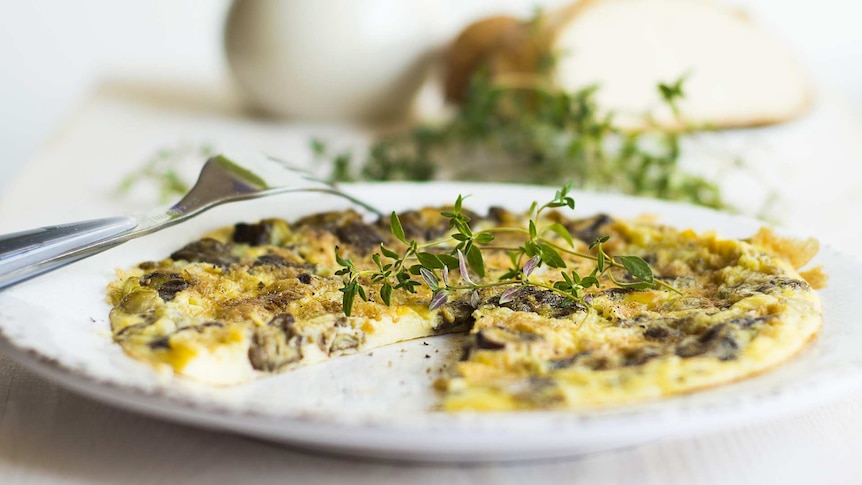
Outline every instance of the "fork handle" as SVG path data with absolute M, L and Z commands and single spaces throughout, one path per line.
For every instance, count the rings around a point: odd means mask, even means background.
M 137 219 L 130 217 L 112 217 L 38 228 L 0 236 L 0 289 L 93 254 L 95 251 L 81 252 L 95 244 L 131 231 L 138 225 Z M 99 246 L 100 251 L 111 246 Z

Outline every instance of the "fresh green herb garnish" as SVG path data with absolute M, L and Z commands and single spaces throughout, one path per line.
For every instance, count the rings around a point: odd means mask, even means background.
M 376 140 L 363 154 L 327 153 L 326 145 L 319 140 L 314 141 L 318 158 L 332 160 L 334 180 L 426 180 L 442 178 L 548 184 L 556 185 L 559 180 L 572 180 L 574 187 L 685 201 L 713 207 L 724 207 L 718 187 L 710 181 L 682 170 L 679 165 L 681 134 L 675 131 L 653 129 L 637 132 L 624 131 L 613 124 L 613 115 L 602 115 L 596 103 L 596 86 L 571 93 L 542 85 L 510 87 L 494 84 L 485 73 L 477 72 L 468 88 L 463 103 L 450 121 L 438 125 L 422 124 L 405 133 L 384 136 Z M 676 114 L 677 102 L 683 94 L 684 77 L 674 82 L 657 86 L 662 99 Z
M 687 76 L 683 75 L 674 82 L 672 83 L 659 83 L 657 88 L 662 99 L 671 109 L 674 114 L 678 119 L 681 117 L 677 102 L 684 97 L 683 85 Z
M 557 191 L 553 199 L 541 205 L 533 203 L 530 209 L 527 227 L 496 227 L 475 231 L 469 226 L 470 218 L 462 209 L 464 197 L 459 195 L 451 209 L 440 213 L 449 220 L 450 234 L 444 238 L 422 243 L 407 239 L 398 216 L 394 211 L 390 217 L 390 231 L 404 247 L 400 250 L 380 245 L 380 251 L 371 256 L 376 268 L 359 270 L 350 259 L 342 256 L 337 247 L 335 257 L 340 268 L 336 273 L 344 278 L 342 291 L 344 314 L 350 317 L 356 296 L 367 301 L 369 292 L 363 285 L 363 280 L 380 285 L 379 296 L 386 305 L 390 305 L 393 291 L 402 289 L 414 294 L 421 281 L 433 292 L 429 307 L 433 310 L 445 304 L 453 293 L 468 292 L 475 307 L 480 289 L 510 286 L 500 294 L 500 304 L 511 300 L 519 288 L 528 285 L 555 292 L 581 305 L 589 306 L 589 296 L 583 291 L 592 287 L 600 288 L 603 276 L 618 287 L 644 289 L 662 286 L 673 291 L 678 291 L 656 278 L 648 263 L 638 256 L 612 256 L 603 248 L 609 237 L 598 238 L 589 247 L 592 253 L 582 253 L 574 250 L 575 244 L 568 230 L 558 222 L 546 223 L 540 217 L 547 209 L 564 208 L 574 209 L 575 201 L 569 194 L 573 188 L 571 182 Z M 484 257 L 487 250 L 508 252 L 511 265 L 496 281 L 484 281 L 487 273 Z M 589 274 L 583 275 L 573 270 L 565 271 L 567 267 L 563 253 L 594 261 L 596 265 Z M 551 283 L 530 278 L 531 274 L 542 265 L 560 270 L 560 280 Z M 515 233 L 523 236 L 523 243 L 513 247 L 495 245 L 496 235 L 502 233 Z M 564 245 L 551 238 L 554 233 L 566 243 Z M 613 274 L 612 269 L 621 270 L 622 276 Z M 450 271 L 459 274 L 450 280 Z

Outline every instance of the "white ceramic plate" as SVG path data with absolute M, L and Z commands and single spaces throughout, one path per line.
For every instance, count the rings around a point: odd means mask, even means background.
M 429 461 L 468 461 L 525 459 L 578 454 L 759 421 L 799 411 L 852 390 L 862 382 L 862 325 L 858 324 L 862 301 L 851 292 L 862 278 L 862 264 L 851 257 L 824 246 L 814 264 L 822 264 L 830 277 L 829 287 L 821 291 L 825 324 L 821 335 L 795 359 L 767 374 L 712 390 L 600 413 L 546 412 L 450 415 L 431 410 L 439 398 L 431 385 L 444 368 L 460 355 L 460 336 L 426 338 L 338 359 L 236 387 L 212 389 L 156 372 L 129 358 L 111 341 L 103 288 L 113 277 L 113 268 L 130 266 L 142 260 L 162 258 L 181 245 L 216 227 L 267 217 L 291 218 L 312 212 L 347 207 L 341 200 L 317 194 L 288 195 L 219 207 L 187 223 L 141 239 L 0 293 L 0 325 L 2 352 L 63 385 L 106 402 L 167 419 L 330 452 L 398 459 Z M 523 211 L 533 200 L 548 201 L 554 189 L 524 186 L 428 183 L 351 185 L 350 191 L 380 208 L 399 209 L 452 202 L 457 194 L 472 194 L 466 205 L 481 211 L 493 204 Z M 691 206 L 618 196 L 576 193 L 577 213 L 584 217 L 601 211 L 624 218 L 646 212 L 656 214 L 666 223 L 703 230 L 714 229 L 726 237 L 748 237 L 759 227 L 756 221 Z

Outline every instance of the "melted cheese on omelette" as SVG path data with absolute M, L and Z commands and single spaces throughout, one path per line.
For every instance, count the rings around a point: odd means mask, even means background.
M 443 393 L 442 407 L 451 411 L 574 408 L 616 405 L 714 386 L 759 373 L 789 358 L 817 333 L 821 323 L 819 298 L 798 271 L 817 251 L 816 241 L 787 241 L 765 230 L 746 241 L 720 239 L 714 234 L 672 229 L 647 219 L 624 222 L 603 215 L 571 221 L 554 212 L 547 217 L 566 226 L 575 238 L 575 250 L 588 253 L 588 244 L 601 235 L 612 236 L 605 247 L 612 254 L 634 254 L 649 262 L 658 277 L 679 291 L 616 288 L 607 281 L 590 293 L 588 306 L 534 286 L 522 286 L 508 302 L 500 304 L 501 287 L 483 289 L 476 298 L 467 291 L 453 293 L 443 307 L 429 311 L 430 290 L 423 286 L 414 293 L 395 291 L 390 307 L 375 299 L 374 282 L 367 281 L 369 301 L 356 301 L 351 317 L 344 317 L 334 247 L 338 248 L 360 268 L 374 268 L 371 256 L 383 242 L 389 247 L 399 247 L 383 222 L 367 223 L 354 211 L 317 214 L 292 223 L 277 218 L 225 228 L 177 250 L 164 260 L 145 262 L 124 272 L 108 287 L 113 336 L 129 355 L 180 375 L 217 385 L 241 383 L 256 377 L 395 342 L 444 333 L 470 331 L 471 339 L 462 361 L 438 384 Z M 400 214 L 408 239 L 435 240 L 448 233 L 448 221 L 434 208 Z M 471 217 L 478 228 L 524 224 L 525 216 L 494 208 L 485 217 Z M 487 251 L 487 281 L 497 280 L 510 263 L 505 251 Z M 568 268 L 588 274 L 591 261 L 564 255 Z M 559 278 L 559 272 L 542 267 L 530 277 L 549 282 Z M 494 244 L 517 245 L 519 235 L 502 233 Z M 805 273 L 810 282 L 820 284 L 824 277 L 815 269 Z

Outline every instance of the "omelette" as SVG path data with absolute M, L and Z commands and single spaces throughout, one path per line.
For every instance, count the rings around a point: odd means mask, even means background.
M 818 251 L 817 241 L 784 239 L 765 228 L 743 241 L 666 226 L 647 216 L 624 221 L 605 214 L 575 219 L 555 210 L 543 214 L 539 224 L 566 228 L 548 233 L 548 243 L 570 249 L 560 254 L 565 271 L 588 275 L 596 260 L 577 255 L 594 254 L 597 239 L 611 255 L 635 255 L 650 266 L 657 284 L 650 286 L 625 284 L 632 276 L 614 267 L 577 298 L 568 298 L 553 286 L 561 277 L 560 270 L 544 263 L 515 285 L 502 284 L 513 260 L 508 248 L 523 244 L 523 233 L 502 231 L 484 250 L 485 275 L 470 274 L 472 288 L 454 285 L 443 302 L 431 284 L 415 284 L 382 297 L 381 281 L 370 276 L 379 265 L 381 247 L 402 250 L 405 242 L 445 241 L 434 248 L 443 254 L 453 250 L 446 242 L 453 230 L 445 208 L 426 208 L 398 213 L 403 237 L 394 236 L 386 219 L 370 222 L 353 210 L 319 213 L 293 221 L 272 218 L 225 227 L 177 249 L 163 259 L 120 270 L 107 288 L 112 336 L 128 355 L 169 373 L 217 386 L 235 385 L 302 366 L 411 339 L 457 332 L 470 334 L 462 357 L 437 383 L 441 408 L 451 412 L 605 408 L 713 387 L 761 373 L 789 359 L 817 335 L 822 323 L 820 301 L 816 291 L 827 279 L 818 268 L 801 270 Z M 467 211 L 473 231 L 528 225 L 529 215 L 495 207 L 482 215 Z M 362 274 L 363 298 L 356 297 L 346 312 L 344 262 L 348 258 Z M 467 274 L 446 267 L 440 277 L 455 280 Z

